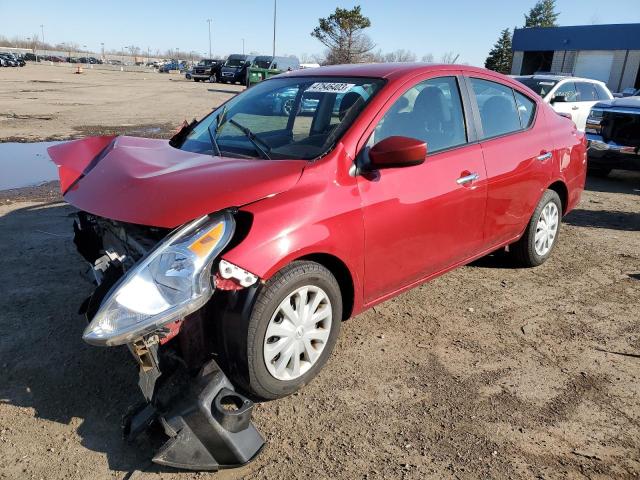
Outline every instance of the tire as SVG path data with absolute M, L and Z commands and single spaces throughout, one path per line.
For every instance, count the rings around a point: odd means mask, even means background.
M 538 204 L 532 216 L 522 237 L 515 243 L 510 246 L 510 251 L 518 265 L 525 267 L 534 267 L 543 264 L 550 256 L 558 241 L 560 226 L 562 215 L 562 203 L 558 194 L 552 190 L 546 190 Z M 551 212 L 555 211 L 555 229 L 553 229 L 554 222 L 551 220 L 549 230 L 545 226 L 547 223 L 543 217 L 552 218 Z M 539 233 L 540 242 L 536 246 L 536 237 Z M 554 233 L 551 239 L 549 233 Z M 549 243 L 544 240 L 549 238 Z
M 605 178 L 610 174 L 612 170 L 611 168 L 601 167 L 588 167 L 587 172 L 588 175 L 595 177 L 601 178 Z
M 247 331 L 246 366 L 248 371 L 244 387 L 253 395 L 261 399 L 275 399 L 290 395 L 312 380 L 319 372 L 329 358 L 339 334 L 342 317 L 342 300 L 339 285 L 330 271 L 318 263 L 306 261 L 295 261 L 269 279 L 259 293 L 252 310 Z M 280 347 L 283 354 L 279 353 L 268 365 L 265 354 L 265 346 L 273 345 L 271 354 L 278 348 L 277 344 L 281 342 L 286 345 L 287 338 L 272 335 L 276 328 L 291 324 L 285 319 L 280 319 L 281 313 L 280 306 L 290 297 L 297 299 L 297 295 L 304 296 L 304 287 L 309 287 L 309 292 L 306 296 L 310 304 L 323 292 L 326 296 L 327 302 L 322 301 L 315 312 L 330 311 L 331 316 L 328 323 L 324 320 L 319 321 L 305 333 L 299 335 L 310 335 L 314 332 L 321 332 L 327 339 L 318 345 L 321 350 L 317 353 L 316 344 L 310 339 L 309 345 L 318 356 L 312 361 L 306 349 L 303 353 L 295 348 L 302 348 L 297 344 L 287 348 Z M 290 379 L 277 378 L 274 373 L 278 365 L 277 360 L 286 360 L 287 353 L 291 349 L 291 359 L 282 368 L 281 377 L 288 377 L 295 368 L 295 359 L 297 355 L 300 375 Z M 293 342 L 299 333 L 297 328 L 291 337 Z M 288 303 L 293 309 L 297 304 L 294 300 L 294 305 Z M 266 338 L 268 331 L 271 335 Z
M 217 75 L 214 73 L 210 75 L 208 81 L 210 83 L 216 83 L 217 81 Z

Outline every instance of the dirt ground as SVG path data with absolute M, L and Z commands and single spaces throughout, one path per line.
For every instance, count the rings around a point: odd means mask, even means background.
M 65 139 L 87 135 L 122 133 L 143 136 L 166 136 L 186 119 L 199 118 L 244 88 L 238 85 L 202 83 L 186 80 L 183 75 L 149 72 L 125 72 L 84 68 L 83 74 L 75 74 L 76 64 L 40 64 L 30 63 L 22 68 L 0 68 L 0 141 L 27 141 Z
M 54 185 L 0 194 L 0 479 L 179 479 L 204 478 L 228 479 L 565 478 L 572 479 L 639 478 L 640 470 L 640 173 L 615 172 L 608 180 L 590 179 L 580 207 L 566 218 L 552 260 L 537 269 L 514 269 L 502 255 L 493 255 L 441 277 L 346 321 L 332 358 L 316 380 L 292 397 L 257 405 L 254 420 L 268 442 L 258 459 L 245 468 L 213 474 L 174 471 L 150 463 L 149 443 L 127 446 L 120 437 L 120 418 L 129 405 L 140 400 L 134 363 L 126 348 L 99 349 L 82 343 L 83 320 L 75 311 L 93 287 L 80 276 L 84 266 L 71 241 L 72 208 L 59 201 Z M 87 125 L 131 125 L 171 124 L 204 113 L 226 96 L 208 89 L 239 90 L 235 87 L 172 81 L 166 76 L 108 72 L 74 75 L 60 67 L 33 66 L 50 84 L 17 79 L 30 69 L 0 69 L 0 102 L 18 115 L 51 116 L 53 120 L 0 119 L 0 138 L 66 138 L 82 133 Z M 19 100 L 26 95 L 42 98 L 43 102 Z M 99 78 L 100 89 L 86 83 Z M 127 89 L 118 85 L 124 77 Z

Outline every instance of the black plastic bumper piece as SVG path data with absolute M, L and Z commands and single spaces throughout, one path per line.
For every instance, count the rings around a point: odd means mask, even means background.
M 256 457 L 264 445 L 264 440 L 250 420 L 254 403 L 235 391 L 233 386 L 214 361 L 209 361 L 203 368 L 190 389 L 171 411 L 159 418 L 166 434 L 170 437 L 153 458 L 153 462 L 163 465 L 182 469 L 215 471 L 220 469 L 238 467 L 248 463 Z

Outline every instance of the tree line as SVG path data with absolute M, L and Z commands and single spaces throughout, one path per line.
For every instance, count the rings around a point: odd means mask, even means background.
M 381 62 L 413 62 L 418 60 L 416 54 L 409 50 L 403 49 L 388 53 L 383 53 L 380 49 L 375 50 L 376 45 L 367 34 L 366 30 L 371 26 L 371 20 L 363 14 L 360 5 L 351 9 L 337 8 L 327 17 L 319 19 L 318 24 L 310 34 L 319 41 L 327 48 L 323 56 L 315 56 L 317 63 L 330 64 Z M 509 27 L 501 31 L 500 36 L 487 57 L 484 67 L 503 73 L 509 73 L 511 69 L 512 57 L 512 34 Z M 555 0 L 539 0 L 525 16 L 525 28 L 557 26 L 556 22 L 559 15 L 555 8 Z M 431 54 L 424 55 L 420 60 L 424 62 L 456 63 L 460 55 L 455 52 L 447 52 L 437 59 Z

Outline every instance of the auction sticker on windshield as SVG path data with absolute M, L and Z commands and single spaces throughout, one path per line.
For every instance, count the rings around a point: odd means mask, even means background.
M 342 93 L 346 92 L 356 85 L 352 83 L 344 83 L 322 82 L 316 82 L 309 87 L 305 92 L 324 93 Z

